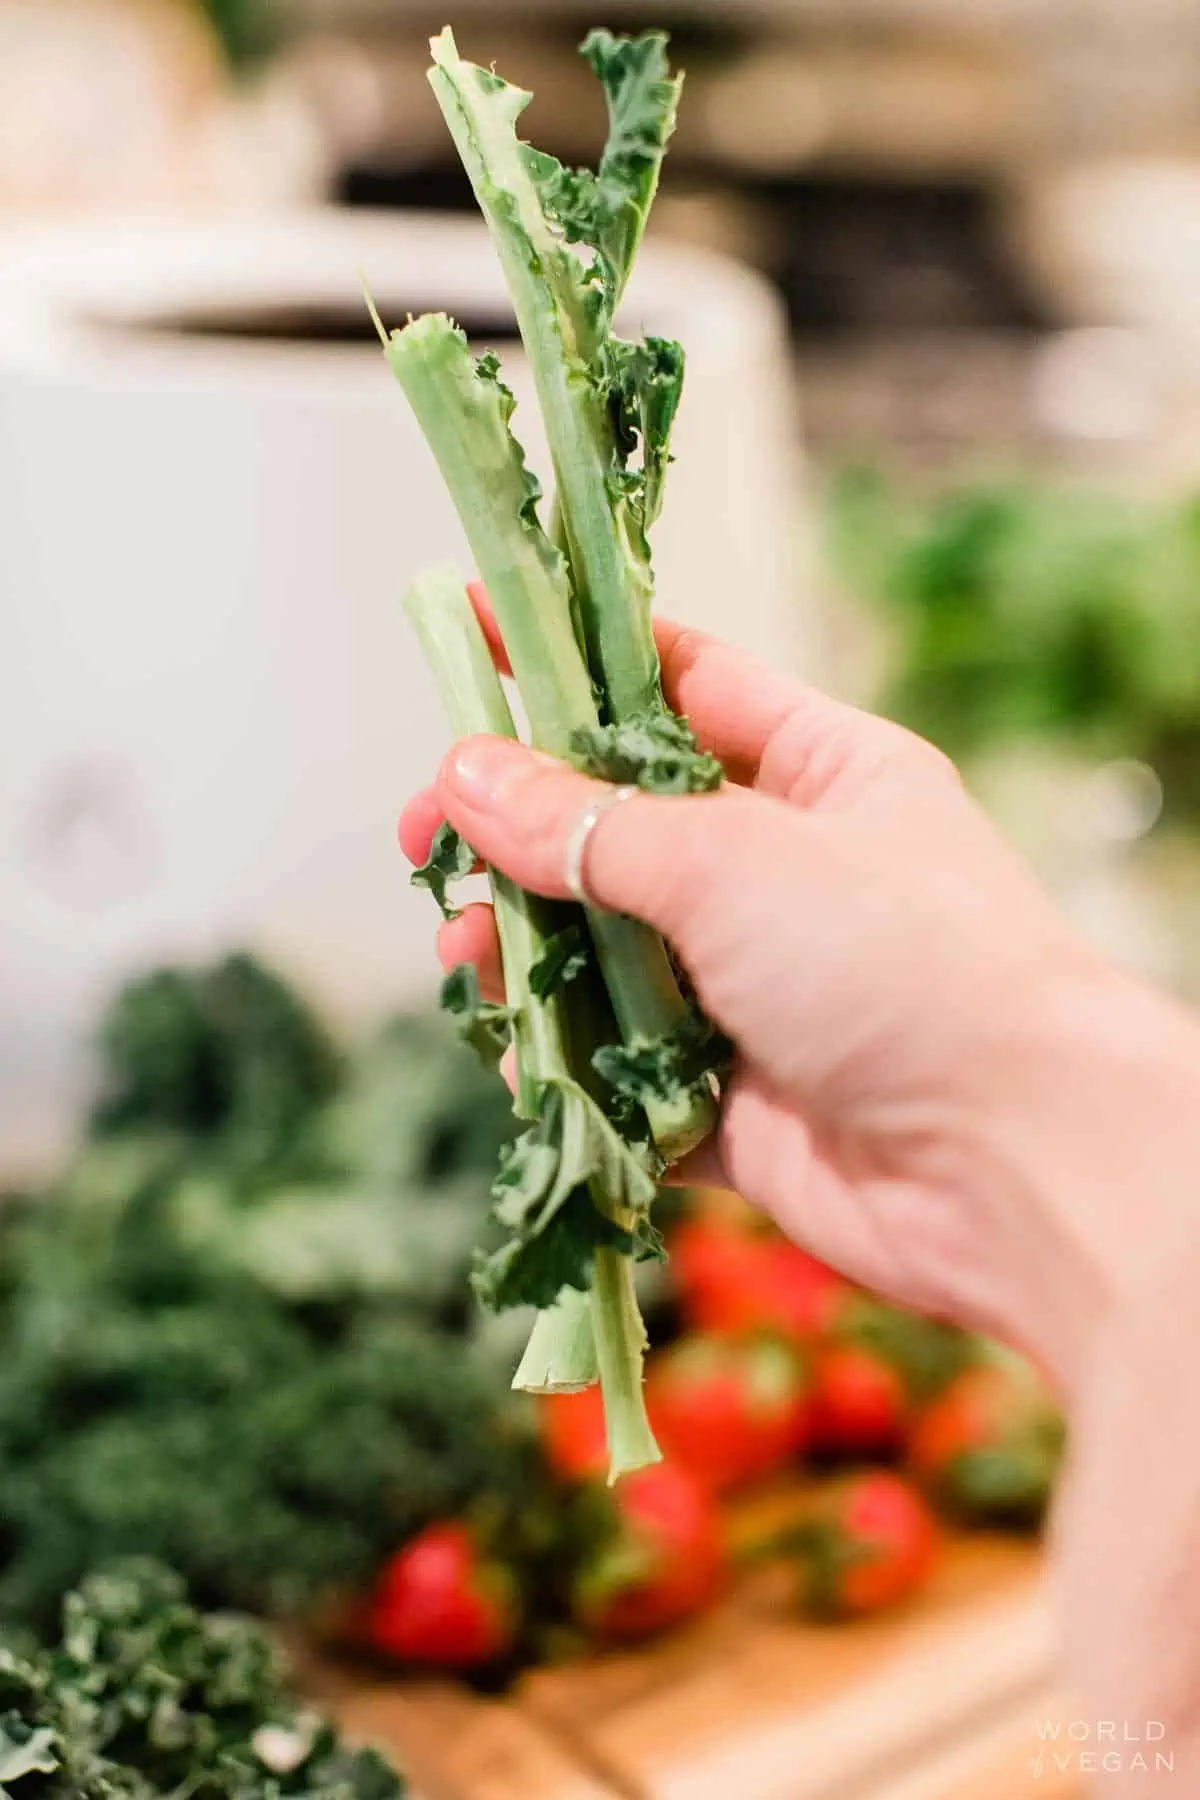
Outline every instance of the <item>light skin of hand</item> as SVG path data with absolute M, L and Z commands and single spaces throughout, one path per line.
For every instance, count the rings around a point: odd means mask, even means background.
M 1113 1343 L 1127 1344 L 1121 1367 L 1161 1372 L 1172 1318 L 1174 1355 L 1200 1348 L 1200 1328 L 1181 1316 L 1180 1269 L 1195 1264 L 1200 1176 L 1200 1028 L 1185 1012 L 1104 962 L 1075 936 L 933 747 L 892 724 L 843 705 L 719 642 L 665 622 L 656 627 L 667 697 L 731 776 L 717 795 L 673 798 L 640 795 L 604 814 L 591 836 L 585 875 L 596 903 L 649 921 L 672 943 L 707 1013 L 734 1039 L 737 1055 L 715 1138 L 685 1171 L 692 1179 L 730 1187 L 770 1212 L 787 1232 L 854 1279 L 901 1302 L 995 1334 L 1024 1349 L 1051 1375 L 1075 1420 L 1089 1420 L 1059 1522 L 1076 1682 L 1107 1718 L 1156 1703 L 1152 1646 L 1165 1576 L 1140 1608 L 1136 1558 L 1123 1561 L 1124 1621 L 1097 1623 L 1096 1558 L 1110 1558 L 1131 1506 L 1129 1460 L 1111 1439 L 1137 1430 L 1136 1383 L 1112 1370 Z M 401 845 L 419 862 L 444 816 L 488 862 L 534 892 L 562 899 L 566 842 L 600 787 L 550 759 L 503 740 L 479 738 L 459 743 L 401 818 Z M 485 992 L 503 992 L 491 909 L 476 905 L 440 932 L 443 964 L 476 963 Z M 1175 1569 L 1200 1490 L 1200 1448 L 1161 1449 L 1152 1452 L 1177 1519 L 1173 1541 L 1155 1552 Z M 1172 1718 L 1200 1701 L 1197 1655 L 1183 1668 L 1175 1647 Z M 482 594 L 472 594 L 502 666 L 502 653 Z
M 708 1014 L 733 1038 L 738 1054 L 715 1141 L 686 1170 L 692 1179 L 733 1188 L 772 1213 L 786 1231 L 857 1280 L 898 1300 L 999 1334 L 1029 1350 L 1066 1389 L 1074 1386 L 1093 1326 L 1119 1286 L 1129 1255 L 1124 1194 L 1096 1176 L 1112 1164 L 1093 1120 L 1077 1160 L 1101 1165 L 1053 1185 L 1074 1121 L 1091 1108 L 1099 1064 L 1135 1060 L 1138 1038 L 1194 1028 L 1102 963 L 1073 936 L 1030 875 L 967 796 L 952 765 L 929 744 L 892 724 L 843 705 L 719 642 L 665 622 L 656 627 L 667 698 L 729 770 L 730 784 L 716 796 L 636 798 L 605 815 L 591 836 L 586 877 L 598 903 L 649 920 L 673 943 Z M 438 823 L 446 816 L 482 856 L 529 889 L 561 899 L 566 839 L 600 787 L 538 754 L 497 739 L 473 739 L 453 749 L 433 786 L 406 807 L 399 835 L 410 858 L 423 861 Z M 503 997 L 499 953 L 490 907 L 474 905 L 439 934 L 442 963 L 475 962 L 486 994 Z M 472 593 L 499 658 L 503 655 L 483 595 Z

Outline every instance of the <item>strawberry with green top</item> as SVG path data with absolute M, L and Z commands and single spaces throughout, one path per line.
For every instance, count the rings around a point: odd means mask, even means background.
M 963 1365 L 965 1337 L 957 1330 L 878 1300 L 865 1293 L 848 1291 L 831 1333 L 815 1350 L 813 1364 L 813 1448 L 834 1456 L 893 1456 L 904 1447 L 920 1406 L 952 1379 Z
M 708 1331 L 738 1331 L 768 1328 L 806 1342 L 825 1333 L 833 1326 L 850 1289 L 840 1276 L 796 1245 L 754 1222 L 699 1216 L 681 1224 L 671 1236 L 671 1273 L 683 1318 L 691 1328 Z
M 665 1463 L 626 1477 L 611 1491 L 612 1529 L 606 1543 L 587 1565 L 575 1585 L 574 1609 L 577 1622 L 591 1635 L 609 1642 L 634 1642 L 666 1630 L 709 1606 L 722 1589 L 726 1563 L 720 1520 L 709 1491 L 681 1467 Z
M 996 1346 L 986 1346 L 983 1361 L 961 1373 L 920 1415 L 910 1445 L 910 1466 L 938 1504 L 953 1516 L 967 1523 L 1033 1527 L 1043 1518 L 1063 1456 L 1066 1435 L 1062 1416 L 1035 1370 L 1023 1359 Z
M 467 1524 L 448 1522 L 429 1526 L 387 1562 L 380 1574 L 366 1611 L 364 1636 L 371 1649 L 384 1656 L 415 1666 L 457 1671 L 477 1670 L 502 1663 L 516 1643 L 520 1611 L 516 1580 L 506 1567 L 484 1554 Z
M 813 1361 L 812 1440 L 814 1448 L 833 1456 L 869 1457 L 894 1455 L 904 1444 L 913 1412 L 912 1400 L 902 1374 L 874 1348 L 850 1342 L 834 1343 L 819 1348 Z
M 815 1617 L 832 1618 L 864 1616 L 904 1602 L 926 1585 L 935 1568 L 939 1544 L 938 1528 L 928 1506 L 918 1490 L 896 1473 L 879 1470 L 846 1477 L 820 1498 L 794 1537 L 803 1609 Z
M 679 1462 L 715 1491 L 731 1490 L 763 1477 L 785 1465 L 806 1446 L 810 1424 L 810 1387 L 806 1355 L 795 1343 L 771 1334 L 757 1332 L 738 1335 L 702 1334 L 682 1339 L 652 1360 L 647 1382 L 647 1405 L 653 1428 L 667 1458 Z

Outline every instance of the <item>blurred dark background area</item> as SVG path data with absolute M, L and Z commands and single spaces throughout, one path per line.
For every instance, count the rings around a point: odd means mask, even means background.
M 1061 322 L 1055 303 L 1009 242 L 1008 194 L 1011 167 L 1032 127 L 1021 113 L 1037 99 L 998 81 L 987 43 L 955 23 L 944 36 L 918 20 L 903 22 L 798 8 L 713 12 L 702 7 L 653 20 L 670 32 L 674 53 L 688 72 L 688 100 L 664 178 L 656 229 L 743 257 L 770 277 L 784 298 L 802 370 L 813 378 L 808 425 L 818 448 L 882 431 L 929 453 L 939 440 L 988 442 L 1037 432 L 1034 422 L 1014 416 L 999 390 L 998 367 L 1020 370 L 1041 335 Z M 574 53 L 589 20 L 571 9 L 516 10 L 505 47 L 505 64 L 539 95 L 530 112 L 530 130 L 565 160 L 584 160 L 601 121 Z M 381 136 L 338 173 L 337 198 L 348 205 L 470 211 L 474 204 L 463 173 L 441 142 L 412 131 L 406 107 L 398 106 Z M 364 40 L 396 78 L 421 57 L 394 22 L 362 26 Z M 489 58 L 489 25 L 469 13 L 457 32 L 469 54 Z M 878 394 L 869 416 L 856 417 L 864 377 Z M 956 400 L 931 391 L 955 385 Z

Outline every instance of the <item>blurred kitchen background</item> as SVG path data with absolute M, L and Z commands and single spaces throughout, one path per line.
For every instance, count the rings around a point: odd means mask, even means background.
M 109 1105 L 193 1130 L 241 1130 L 232 1100 L 268 1066 L 238 1032 L 281 1002 L 245 969 L 150 990 L 96 1028 L 121 985 L 161 963 L 197 968 L 248 948 L 296 981 L 340 1037 L 359 1039 L 400 1010 L 413 1033 L 335 1078 L 307 1027 L 279 1027 L 293 1057 L 249 1162 L 346 1082 L 322 1155 L 358 1195 L 346 1239 L 283 1205 L 234 1261 L 265 1259 L 294 1300 L 332 1259 L 344 1284 L 415 1285 L 412 1218 L 382 1253 L 371 1181 L 449 1185 L 456 1199 L 426 1250 L 453 1312 L 500 1123 L 470 1152 L 467 1188 L 449 1149 L 491 1105 L 413 1020 L 435 994 L 430 918 L 393 845 L 397 807 L 435 765 L 446 731 L 399 608 L 417 567 L 463 551 L 460 533 L 374 339 L 359 292 L 365 278 L 388 319 L 445 308 L 507 360 L 533 458 L 545 461 L 502 285 L 424 73 L 445 10 L 398 0 L 0 0 L 0 1175 L 42 1180 L 72 1145 L 104 1065 Z M 688 83 L 629 316 L 684 340 L 690 372 L 658 558 L 662 606 L 916 725 L 945 746 L 1085 928 L 1116 955 L 1195 1001 L 1200 986 L 1200 10 L 1182 0 L 669 0 L 654 8 L 619 0 L 604 17 L 615 28 L 667 27 Z M 569 4 L 457 1 L 452 18 L 462 50 L 535 91 L 528 134 L 568 162 L 595 157 L 603 109 L 574 47 L 598 16 Z M 194 1241 L 230 1244 L 223 1201 L 188 1191 Z M 390 1095 L 412 1099 L 404 1145 L 388 1135 Z M 227 1035 L 172 1061 L 200 1017 Z M 17 1531 L 0 1482 L 0 1571 Z M 735 1792 L 785 1795 L 772 1779 L 731 1778 Z M 164 1074 L 150 1097 L 129 1071 Z
M 394 804 L 432 765 L 442 734 L 395 603 L 416 562 L 460 542 L 400 401 L 378 365 L 357 282 L 371 280 L 390 316 L 445 305 L 503 349 L 512 324 L 423 70 L 438 11 L 388 0 L 5 0 L 0 3 L 0 592 L 0 853 L 3 857 L 3 1133 L 13 1155 L 38 1156 L 87 1087 L 79 1032 L 121 972 L 139 959 L 250 938 L 306 971 L 343 1017 L 369 1016 L 429 985 L 424 921 L 387 841 Z M 1121 953 L 1190 990 L 1197 983 L 1190 916 L 1200 524 L 1187 499 L 1199 450 L 1200 16 L 1181 0 L 764 1 L 748 7 L 674 6 L 661 15 L 689 81 L 635 305 L 688 340 L 693 373 L 660 557 L 663 603 L 901 715 L 947 744 L 1094 930 Z M 487 7 L 465 0 L 455 20 L 462 46 L 536 91 L 530 131 L 567 160 L 595 153 L 602 111 L 573 48 L 591 16 L 557 4 Z M 620 5 L 614 23 L 645 23 L 643 8 Z

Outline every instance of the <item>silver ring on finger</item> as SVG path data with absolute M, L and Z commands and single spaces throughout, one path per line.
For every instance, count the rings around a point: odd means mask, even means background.
M 586 883 L 586 861 L 591 835 L 602 817 L 618 805 L 636 796 L 641 791 L 637 786 L 628 785 L 610 789 L 586 809 L 571 832 L 566 848 L 564 864 L 564 885 L 575 900 L 584 907 L 594 907 L 596 903 L 588 893 Z

